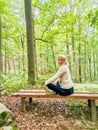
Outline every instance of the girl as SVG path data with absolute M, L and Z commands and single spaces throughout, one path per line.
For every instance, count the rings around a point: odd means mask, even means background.
M 57 56 L 58 60 L 58 64 L 60 67 L 58 71 L 57 71 L 55 75 L 46 81 L 45 81 L 44 85 L 44 89 L 46 90 L 46 86 L 47 87 L 52 90 L 56 92 L 56 94 L 65 95 L 66 96 L 72 94 L 74 92 L 73 83 L 71 77 L 70 71 L 68 65 L 67 60 L 65 56 L 66 55 L 61 54 Z M 51 83 L 53 82 L 56 81 L 56 84 Z

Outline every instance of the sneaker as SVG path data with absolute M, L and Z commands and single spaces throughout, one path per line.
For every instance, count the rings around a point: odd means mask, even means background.
M 46 90 L 46 94 L 51 94 L 56 95 L 56 92 L 52 90 L 48 90 L 47 92 Z

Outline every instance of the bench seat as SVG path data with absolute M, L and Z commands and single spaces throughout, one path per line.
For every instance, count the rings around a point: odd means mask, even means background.
M 73 99 L 87 99 L 88 101 L 88 107 L 91 115 L 92 121 L 96 121 L 97 120 L 96 107 L 96 102 L 94 101 L 98 100 L 98 92 L 75 92 L 72 94 L 68 96 L 63 96 L 56 94 L 52 94 L 52 93 L 50 94 L 45 92 L 45 90 L 20 90 L 20 91 L 13 94 L 11 95 L 14 97 L 20 97 L 21 99 L 21 110 L 24 111 L 25 111 L 25 98 L 29 98 L 29 102 L 32 102 L 32 98 L 58 98 Z
M 21 92 L 19 93 L 15 93 L 11 96 L 20 97 L 25 97 L 25 98 L 29 97 L 36 98 L 73 98 L 86 99 L 93 99 L 91 100 L 95 99 L 93 100 L 98 100 L 98 94 L 84 93 L 83 94 L 81 93 L 77 94 L 79 93 L 75 93 L 68 96 L 63 96 L 56 94 L 58 95 L 54 94 L 49 94 L 43 93 L 39 92 L 41 93 L 32 92 L 28 92 L 24 93 L 23 91 L 23 93 Z

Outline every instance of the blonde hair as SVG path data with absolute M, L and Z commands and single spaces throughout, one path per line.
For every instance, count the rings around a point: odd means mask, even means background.
M 57 57 L 57 58 L 61 58 L 60 57 L 64 59 L 65 63 L 65 64 L 69 66 L 68 61 L 65 55 L 63 54 L 59 54 Z

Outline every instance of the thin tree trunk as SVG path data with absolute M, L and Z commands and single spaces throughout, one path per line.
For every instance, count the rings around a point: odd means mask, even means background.
M 7 46 L 6 48 L 6 41 L 5 44 L 5 55 L 4 68 L 5 72 L 4 72 L 6 76 L 7 70 L 7 53 L 6 55 L 7 51 L 6 53 L 7 48 L 6 50 Z
M 19 54 L 18 56 L 18 66 L 19 76 L 21 73 L 21 58 Z
M 47 68 L 47 73 L 49 76 L 49 58 L 48 53 L 46 55 Z M 49 52 L 48 43 L 46 49 L 47 49 L 46 52 L 47 52 Z
M 24 35 L 22 33 L 21 37 L 21 41 L 22 53 L 22 60 L 23 66 L 22 69 L 23 67 L 23 72 L 25 72 L 25 61 L 24 48 Z M 20 58 L 19 57 L 19 59 L 20 59 Z
M 95 55 L 96 56 L 95 60 L 96 58 L 96 81 L 98 81 L 98 53 L 97 51 Z
M 91 45 L 89 45 L 88 56 L 88 63 L 89 75 L 89 79 L 90 83 L 92 80 L 92 76 L 91 69 L 92 71 L 91 64 Z
M 8 57 L 8 72 L 10 75 L 10 57 Z
M 0 17 L 0 96 L 1 98 L 4 92 L 3 89 L 4 91 L 3 85 L 2 87 L 2 82 L 1 75 L 3 71 L 3 67 L 2 56 L 2 30 L 1 26 L 2 28 L 1 21 L 1 14 Z
M 81 71 L 81 48 L 80 37 L 80 33 L 79 36 L 79 49 L 78 47 L 79 55 L 79 80 L 80 84 L 82 81 L 81 74 L 82 76 Z
M 92 64 L 91 66 L 92 62 L 92 55 L 91 48 L 90 46 L 89 55 L 89 69 L 90 77 L 90 81 L 92 81 Z
M 73 73 L 74 71 L 75 82 L 79 81 L 78 80 L 78 72 L 77 67 L 78 65 L 77 64 L 75 52 L 75 46 L 74 33 L 74 26 L 72 22 L 71 26 L 72 30 L 71 33 L 72 45 L 73 59 L 73 63 L 74 69 Z
M 71 24 L 72 32 L 71 30 L 72 36 L 71 34 L 72 40 L 72 44 L 73 56 L 73 62 L 75 62 L 75 50 L 74 37 L 74 30 L 73 23 Z
M 35 85 L 36 76 L 36 72 L 34 71 L 36 71 L 35 62 L 35 43 L 34 28 L 34 18 L 32 16 L 32 5 L 31 1 L 33 0 L 24 0 L 25 7 L 25 11 L 26 23 L 26 28 L 27 42 L 27 49 L 28 63 L 28 80 L 30 84 Z
M 42 46 L 40 44 L 40 58 L 41 62 L 43 58 L 42 53 Z M 40 64 L 40 71 L 42 75 L 43 73 L 43 69 L 42 62 Z
M 92 50 L 93 48 L 93 53 L 92 51 L 93 55 L 93 79 L 95 82 L 96 74 L 96 70 L 95 57 L 95 51 L 94 44 Z M 93 39 L 92 43 L 94 43 L 94 30 L 95 28 L 93 26 L 93 37 L 92 41 Z
M 87 46 L 85 42 L 84 44 L 84 82 L 88 81 L 87 80 Z M 87 40 L 87 37 L 86 38 Z
M 94 78 L 94 82 L 96 78 L 96 65 L 95 60 L 95 56 L 94 47 L 93 49 L 93 68 Z
M 1 75 L 3 71 L 2 58 L 2 39 L 1 41 L 2 37 L 1 24 L 1 14 L 0 17 L 0 87 L 1 85 Z
M 72 72 L 71 65 L 70 53 L 69 48 L 69 43 L 68 34 L 66 34 L 66 46 L 67 50 L 66 53 L 68 54 L 66 54 L 68 58 L 69 66 L 71 72 Z
M 81 36 L 80 38 L 81 34 L 81 28 L 80 15 L 81 15 L 80 12 L 80 0 L 79 1 L 79 13 L 78 11 L 79 15 L 78 13 L 79 16 L 78 21 L 79 19 L 78 25 L 78 29 L 79 33 L 78 37 L 79 39 L 78 38 L 79 42 L 78 50 L 79 56 L 79 60 L 77 61 L 79 61 L 78 65 L 79 63 L 79 81 L 81 84 L 82 80 L 82 76 L 81 78 L 82 74 L 81 67 Z
M 51 42 L 51 48 L 53 60 L 55 69 L 56 72 L 56 62 L 54 52 L 53 44 Z
M 12 61 L 14 73 L 16 76 L 16 70 L 14 57 L 14 52 L 13 47 L 14 49 L 13 44 L 11 44 L 12 46 L 11 45 L 12 49 L 11 47 L 12 53 Z

